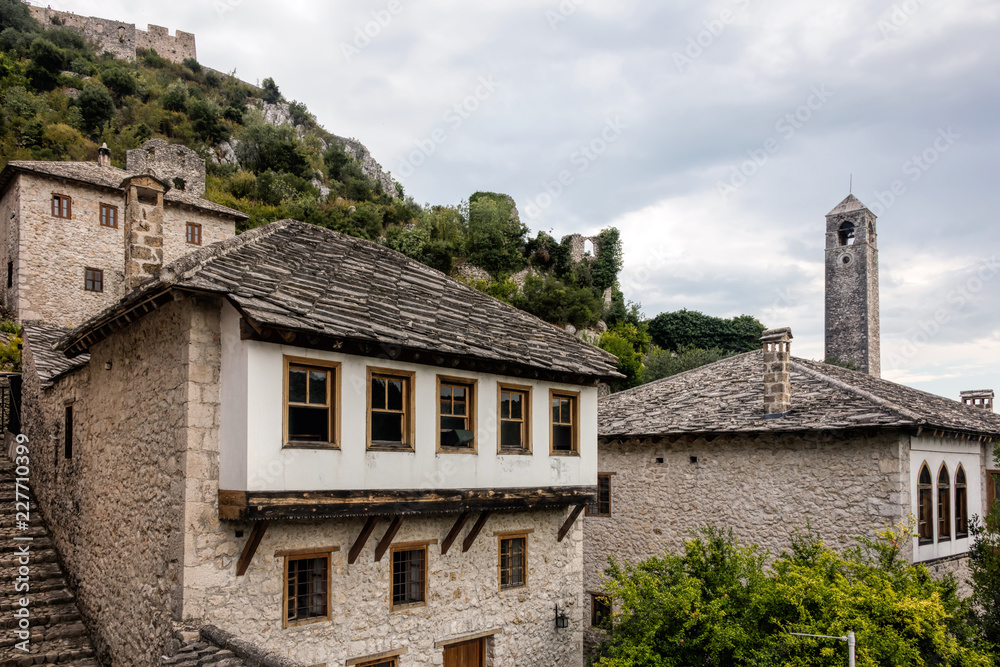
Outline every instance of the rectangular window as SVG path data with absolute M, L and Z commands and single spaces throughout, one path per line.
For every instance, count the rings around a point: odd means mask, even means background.
M 368 411 L 369 415 L 368 442 L 369 448 L 374 447 L 400 448 L 413 449 L 413 395 L 412 386 L 414 374 L 410 372 L 369 368 L 368 373 L 369 382 Z
M 516 536 L 514 537 L 500 537 L 499 542 L 499 581 L 501 590 L 526 586 L 527 536 Z
M 67 405 L 65 408 L 64 431 L 64 459 L 72 459 L 73 453 L 73 405 Z
M 393 657 L 392 658 L 388 658 L 374 662 L 369 662 L 357 665 L 357 667 L 398 667 L 398 663 L 397 658 Z
M 474 452 L 476 448 L 475 435 L 475 393 L 476 385 L 474 381 L 446 378 L 438 376 L 438 398 L 439 448 L 444 449 L 451 449 Z
M 422 605 L 426 603 L 427 571 L 427 547 L 394 550 L 392 554 L 392 607 Z
M 100 206 L 100 225 L 104 227 L 113 228 L 118 228 L 118 207 L 101 203 Z
M 198 245 L 202 244 L 202 224 L 188 222 L 186 226 L 186 242 L 189 244 Z
M 612 610 L 611 604 L 609 598 L 604 595 L 591 593 L 591 623 L 592 627 L 605 627 L 606 622 L 611 618 Z
M 612 481 L 612 474 L 600 473 L 598 476 L 598 481 L 597 496 L 594 502 L 587 506 L 587 515 L 598 517 L 610 517 L 612 513 L 612 499 L 611 495 Z
M 511 385 L 499 385 L 499 453 L 527 453 L 531 451 L 530 434 L 530 412 L 531 392 L 530 388 Z
M 987 470 L 987 503 L 986 514 L 992 509 L 995 502 L 1000 499 L 1000 471 L 996 470 Z
M 552 391 L 550 395 L 551 419 L 551 453 L 578 453 L 579 428 L 578 407 L 579 395 Z
M 285 357 L 285 446 L 338 447 L 339 426 L 338 411 L 339 364 L 320 360 L 291 357 Z
M 329 619 L 330 569 L 330 553 L 294 557 L 288 556 L 285 560 L 285 575 L 286 581 L 284 601 L 284 626 L 320 621 Z
M 52 213 L 53 217 L 68 219 L 72 218 L 72 202 L 70 197 L 61 195 L 53 195 L 52 202 Z
M 103 292 L 103 270 L 91 268 L 85 268 L 85 291 L 98 292 L 98 293 Z
M 9 261 L 7 264 L 7 287 L 8 289 L 12 288 L 13 284 L 13 262 Z

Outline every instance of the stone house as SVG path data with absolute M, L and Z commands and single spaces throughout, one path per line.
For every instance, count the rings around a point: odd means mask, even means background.
M 10 161 L 0 174 L 0 270 L 4 270 L 0 304 L 19 321 L 39 320 L 61 326 L 73 326 L 123 297 L 128 290 L 154 274 L 161 267 L 202 246 L 235 236 L 236 224 L 249 216 L 205 200 L 205 163 L 193 150 L 156 139 L 127 152 L 126 170 L 111 166 L 109 150 L 102 146 L 97 162 Z
M 790 357 L 791 331 L 784 329 L 765 333 L 764 350 L 744 354 L 601 399 L 599 411 L 599 495 L 584 521 L 587 610 L 594 622 L 609 611 L 599 594 L 609 554 L 631 562 L 681 549 L 694 530 L 709 524 L 731 529 L 743 543 L 757 543 L 775 555 L 789 546 L 792 530 L 809 526 L 832 548 L 852 547 L 854 537 L 914 518 L 916 533 L 907 552 L 912 561 L 925 563 L 934 571 L 962 572 L 969 546 L 969 521 L 987 509 L 987 466 L 992 463 L 993 444 L 1000 439 L 1000 418 L 982 405 L 967 405 L 834 365 Z M 601 632 L 591 629 L 587 636 L 588 647 L 600 640 Z
M 36 322 L 25 325 L 23 423 L 32 444 L 33 484 L 101 655 L 111 665 L 156 665 L 178 629 L 212 625 L 305 665 L 372 665 L 377 667 L 581 664 L 584 627 L 582 527 L 577 519 L 596 493 L 598 383 L 617 376 L 615 358 L 554 327 L 382 246 L 295 221 L 280 221 L 198 250 L 175 261 L 72 330 Z

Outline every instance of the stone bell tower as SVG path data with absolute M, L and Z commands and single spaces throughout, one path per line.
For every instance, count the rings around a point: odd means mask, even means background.
M 862 371 L 880 378 L 880 348 L 879 285 L 876 216 L 853 195 L 849 195 L 827 215 L 826 242 L 825 354 L 828 359 L 852 364 Z

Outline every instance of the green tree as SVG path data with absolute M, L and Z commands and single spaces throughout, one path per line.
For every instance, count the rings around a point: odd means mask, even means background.
M 746 352 L 760 349 L 760 338 L 766 328 L 756 318 L 746 315 L 725 319 L 706 315 L 700 312 L 683 309 L 675 312 L 661 313 L 650 322 L 649 329 L 654 343 L 664 349 L 674 351 L 690 346 L 706 349 L 716 348 L 736 352 Z
M 613 328 L 602 334 L 597 346 L 618 357 L 618 371 L 627 377 L 611 386 L 617 390 L 633 387 L 642 383 L 643 374 L 643 358 L 649 347 L 650 339 L 645 324 L 637 325 L 626 322 L 619 322 Z
M 990 509 L 984 521 L 975 516 L 971 523 L 970 529 L 972 545 L 969 551 L 969 564 L 973 593 L 971 599 L 973 614 L 973 622 L 982 640 L 1000 651 L 1000 504 L 996 503 Z M 1000 458 L 1000 446 L 995 446 L 994 456 Z
M 229 138 L 229 129 L 222 120 L 220 109 L 213 101 L 202 99 L 193 101 L 189 106 L 188 114 L 192 121 L 194 131 L 200 139 L 211 145 L 216 145 Z
M 102 87 L 92 83 L 87 83 L 79 96 L 78 103 L 85 127 L 89 132 L 94 133 L 106 122 L 112 119 L 115 114 L 115 106 L 111 95 Z
M 283 99 L 279 88 L 273 78 L 267 77 L 262 83 L 262 99 L 267 102 L 273 104 L 278 103 Z
M 40 29 L 38 22 L 32 17 L 29 9 L 27 3 L 20 0 L 0 0 L 0 31 L 11 29 L 21 32 L 28 33 L 38 32 Z
M 477 192 L 470 197 L 467 230 L 467 253 L 469 261 L 488 272 L 495 277 L 516 272 L 525 267 L 526 262 L 523 252 L 527 230 L 520 220 L 513 199 L 506 195 L 486 192 Z
M 134 95 L 138 92 L 139 86 L 139 81 L 133 72 L 123 66 L 115 65 L 102 72 L 100 76 L 101 80 L 117 101 L 121 100 L 127 96 Z
M 602 291 L 617 285 L 618 276 L 623 266 L 623 252 L 620 237 L 620 232 L 615 228 L 609 228 L 601 231 L 598 237 L 598 256 L 594 259 L 591 271 L 594 287 Z
M 163 108 L 169 111 L 182 112 L 186 112 L 188 103 L 188 92 L 187 87 L 183 82 L 177 81 L 169 86 L 160 100 Z

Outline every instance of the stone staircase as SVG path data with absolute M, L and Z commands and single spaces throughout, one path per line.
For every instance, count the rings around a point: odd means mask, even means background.
M 0 453 L 0 667 L 28 667 L 34 665 L 63 665 L 69 667 L 101 667 L 58 559 L 51 536 L 34 499 L 30 500 L 30 521 L 24 531 L 16 525 L 15 482 L 12 462 Z M 14 615 L 20 608 L 19 600 L 26 595 L 29 599 L 30 644 L 28 654 L 15 647 L 22 640 L 15 634 L 19 621 Z M 14 590 L 20 566 L 18 549 L 28 544 L 30 557 L 29 591 L 25 593 Z M 14 537 L 31 537 L 32 541 L 15 541 Z

